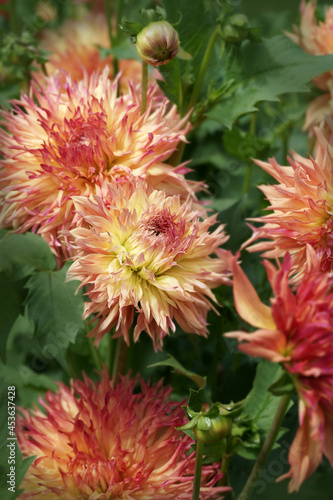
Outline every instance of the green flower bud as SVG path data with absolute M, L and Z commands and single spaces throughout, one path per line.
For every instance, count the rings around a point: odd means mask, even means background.
M 179 49 L 179 45 L 180 45 L 178 33 L 167 21 L 150 22 L 146 27 L 141 30 L 136 39 L 136 48 L 141 59 L 145 62 L 153 66 L 159 66 L 169 63 L 176 55 Z
M 248 34 L 248 30 L 247 28 L 237 27 L 235 25 L 227 24 L 222 28 L 221 33 L 221 38 L 230 43 L 238 43 L 245 39 Z
M 214 417 L 210 417 L 202 415 L 198 419 L 196 424 L 193 428 L 194 433 L 198 440 L 208 444 L 212 443 L 217 442 L 226 437 L 231 433 L 232 425 L 232 421 L 231 417 L 219 414 Z
M 248 17 L 243 14 L 235 14 L 231 16 L 230 16 L 228 20 L 231 25 L 239 27 L 244 27 L 248 25 Z

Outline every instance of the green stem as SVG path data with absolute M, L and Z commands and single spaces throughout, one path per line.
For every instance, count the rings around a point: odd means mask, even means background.
M 112 378 L 115 353 L 115 346 L 116 348 L 117 339 L 113 339 L 112 336 L 113 332 L 112 330 L 109 334 L 107 350 L 107 359 L 106 357 L 107 362 L 107 366 L 110 377 Z
M 185 114 L 190 112 L 194 107 L 197 101 L 201 88 L 203 81 L 207 68 L 215 43 L 219 30 L 219 25 L 217 25 L 213 32 L 209 41 L 203 58 L 201 64 L 194 88 L 188 105 Z M 177 150 L 173 153 L 169 160 L 169 165 L 175 166 L 180 164 L 184 153 L 185 147 L 185 143 L 182 142 L 179 146 Z M 203 120 L 201 115 L 199 118 L 201 124 Z M 182 98 L 182 88 L 180 88 L 180 95 Z M 194 129 L 197 128 L 195 122 L 193 125 Z M 182 105 L 180 108 L 182 109 Z
M 247 164 L 246 172 L 243 184 L 243 186 L 242 192 L 245 196 L 249 191 L 251 183 L 251 179 L 253 163 L 251 159 L 250 158 Z M 251 115 L 251 117 L 249 131 L 249 135 L 255 136 L 256 130 L 256 124 L 257 114 L 256 112 Z
M 146 110 L 147 102 L 147 97 L 148 77 L 148 65 L 146 62 L 142 62 L 142 86 L 141 103 L 141 107 L 140 112 L 141 116 Z
M 105 12 L 105 13 L 107 20 L 108 31 L 110 43 L 111 48 L 114 44 L 113 43 L 113 37 L 112 27 L 111 18 L 111 9 L 110 0 L 104 0 Z
M 102 363 L 100 358 L 99 353 L 93 342 L 92 338 L 89 338 L 88 336 L 88 341 L 91 354 L 94 361 L 95 366 L 100 373 L 102 370 Z
M 220 28 L 218 24 L 214 30 L 208 43 L 200 68 L 199 73 L 192 93 L 187 109 L 188 113 L 195 105 L 199 95 L 202 84 L 208 65 L 215 43 Z
M 226 444 L 225 451 L 222 457 L 222 461 L 220 470 L 223 475 L 223 476 L 219 482 L 219 486 L 229 486 L 230 482 L 228 472 L 230 461 L 232 457 L 232 436 L 230 435 L 226 440 Z
M 266 462 L 275 442 L 289 405 L 291 394 L 286 395 L 282 396 L 273 421 L 264 444 L 259 455 L 257 460 L 245 485 L 243 489 L 238 498 L 238 500 L 249 500 L 251 492 L 266 463 Z
M 192 500 L 199 500 L 200 496 L 201 476 L 202 465 L 203 455 L 203 442 L 202 442 L 198 440 L 197 442 L 196 451 L 196 458 L 195 467 L 194 478 L 193 487 Z

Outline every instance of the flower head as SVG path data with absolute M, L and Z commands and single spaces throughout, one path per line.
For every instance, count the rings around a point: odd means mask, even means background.
M 89 76 L 96 71 L 101 71 L 107 66 L 112 68 L 112 60 L 109 55 L 104 59 L 100 56 L 99 47 L 108 48 L 110 43 L 107 24 L 105 15 L 101 13 L 94 14 L 90 13 L 85 13 L 83 17 L 77 20 L 67 19 L 61 27 L 56 30 L 47 29 L 43 32 L 40 44 L 41 48 L 50 51 L 50 55 L 49 60 L 46 64 L 46 69 L 48 76 L 57 75 L 61 83 L 66 83 L 66 73 L 71 76 L 72 80 L 78 81 L 83 79 L 87 73 Z M 129 81 L 133 81 L 137 82 L 141 81 L 141 66 L 140 62 L 132 59 L 121 59 L 119 62 L 119 69 L 121 72 L 120 84 L 123 91 L 127 91 L 127 86 Z
M 321 270 L 328 272 L 333 271 L 333 150 L 329 143 L 333 132 L 332 125 L 327 121 L 325 130 L 316 129 L 317 143 L 315 158 L 306 159 L 295 153 L 293 158 L 289 158 L 290 166 L 280 166 L 274 158 L 265 163 L 257 160 L 256 163 L 276 179 L 280 183 L 276 185 L 259 186 L 271 204 L 268 208 L 274 213 L 253 220 L 265 223 L 263 227 L 254 230 L 253 236 L 246 244 L 261 238 L 269 238 L 270 241 L 264 241 L 250 246 L 249 251 L 265 251 L 264 257 L 272 258 L 283 257 L 287 251 L 292 255 L 292 271 L 295 275 L 294 282 L 299 281 L 305 269 L 306 263 L 306 249 L 308 244 L 314 248 L 320 259 Z
M 333 352 L 331 348 L 333 340 L 333 288 L 329 275 L 317 271 L 318 261 L 313 249 L 308 246 L 308 268 L 295 295 L 291 290 L 288 283 L 291 261 L 289 254 L 284 258 L 283 263 L 277 270 L 271 262 L 263 262 L 275 296 L 271 299 L 271 307 L 263 304 L 235 258 L 232 266 L 234 285 L 234 298 L 237 311 L 241 317 L 251 325 L 260 329 L 251 333 L 241 332 L 232 332 L 225 335 L 244 341 L 238 348 L 252 356 L 259 356 L 274 362 L 282 363 L 284 367 L 292 376 L 299 396 L 299 419 L 300 425 L 289 453 L 290 471 L 283 477 L 290 477 L 289 492 L 298 490 L 301 484 L 318 466 L 324 453 L 333 467 Z
M 143 61 L 153 66 L 158 66 L 167 64 L 175 57 L 179 49 L 179 45 L 180 45 L 178 33 L 167 21 L 164 20 L 160 21 L 149 23 L 146 27 L 141 30 L 136 39 L 136 47 L 139 55 Z
M 218 248 L 227 240 L 221 225 L 210 234 L 209 227 L 216 223 L 216 215 L 200 221 L 198 212 L 192 210 L 190 199 L 183 203 L 179 196 L 168 196 L 162 191 L 153 190 L 143 180 L 134 178 L 122 183 L 116 182 L 109 184 L 105 202 L 98 196 L 88 200 L 83 197 L 74 197 L 75 208 L 82 221 L 82 226 L 70 230 L 71 246 L 75 248 L 74 262 L 68 272 L 68 278 L 82 281 L 82 285 L 89 285 L 87 293 L 92 302 L 86 303 L 85 317 L 96 312 L 100 320 L 91 333 L 98 343 L 103 335 L 115 325 L 117 336 L 123 335 L 128 344 L 129 340 L 128 331 L 133 322 L 136 311 L 137 318 L 134 334 L 134 341 L 138 340 L 140 333 L 145 330 L 153 340 L 155 348 L 162 345 L 163 338 L 170 330 L 175 331 L 174 318 L 184 331 L 206 336 L 207 332 L 206 315 L 212 305 L 208 298 L 215 302 L 211 289 L 227 282 L 227 251 Z M 215 253 L 219 258 L 212 258 Z
M 17 436 L 23 455 L 37 455 L 20 486 L 24 490 L 18 499 L 27 500 L 36 498 L 74 500 L 83 498 L 89 500 L 150 500 L 191 499 L 195 458 L 191 448 L 192 439 L 174 428 L 184 424 L 186 418 L 180 402 L 170 401 L 171 388 L 163 388 L 161 382 L 151 386 L 140 381 L 141 391 L 134 394 L 136 381 L 124 377 L 116 387 L 109 379 L 106 370 L 96 385 L 86 375 L 83 382 L 79 380 L 71 381 L 70 389 L 61 383 L 56 393 L 46 392 L 45 401 L 39 400 L 45 412 L 36 408 L 32 411 L 22 410 L 17 423 Z M 218 464 L 203 466 L 201 496 L 203 500 L 216 499 L 229 488 L 214 486 L 221 476 L 218 470 Z
M 301 19 L 299 27 L 294 27 L 294 33 L 286 33 L 292 40 L 303 48 L 308 53 L 312 55 L 325 55 L 333 53 L 333 6 L 326 9 L 324 21 L 317 21 L 315 13 L 316 7 L 316 0 L 311 0 L 308 2 L 302 0 L 300 6 Z M 318 124 L 323 120 L 326 114 L 331 114 L 333 109 L 332 103 L 333 89 L 333 69 L 313 79 L 313 83 L 321 89 L 330 91 L 320 96 L 313 101 L 308 108 L 306 115 L 306 121 L 304 127 L 305 128 Z
M 65 93 L 57 78 L 50 77 L 47 88 L 33 84 L 31 98 L 23 94 L 20 100 L 14 101 L 12 110 L 2 112 L 5 129 L 0 129 L 0 145 L 4 159 L 0 161 L 0 227 L 14 227 L 17 231 L 24 232 L 31 228 L 41 234 L 61 260 L 67 256 L 67 249 L 58 241 L 59 230 L 69 228 L 73 221 L 73 206 L 71 198 L 75 195 L 89 196 L 96 193 L 103 195 L 112 177 L 122 177 L 131 174 L 143 177 L 148 183 L 171 194 L 180 194 L 184 199 L 201 187 L 201 183 L 185 182 L 184 175 L 187 171 L 184 165 L 172 167 L 164 163 L 184 138 L 189 128 L 186 117 L 180 120 L 175 106 L 171 106 L 167 99 L 155 95 L 155 86 L 150 86 L 148 92 L 148 107 L 144 114 L 140 116 L 140 86 L 131 86 L 128 94 L 117 97 L 117 82 L 110 82 L 107 68 L 101 76 L 94 75 L 89 79 L 73 83 L 68 76 Z

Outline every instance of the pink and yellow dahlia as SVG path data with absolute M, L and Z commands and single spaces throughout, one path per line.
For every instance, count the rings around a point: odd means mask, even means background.
M 162 500 L 191 499 L 195 457 L 191 449 L 192 439 L 174 428 L 184 424 L 186 419 L 180 402 L 170 401 L 171 388 L 164 388 L 160 382 L 151 386 L 140 381 L 141 391 L 133 393 L 137 381 L 124 377 L 116 387 L 105 372 L 97 384 L 85 376 L 84 381 L 72 380 L 70 388 L 61 383 L 55 395 L 50 390 L 40 402 L 44 411 L 37 408 L 30 411 L 23 409 L 17 423 L 17 435 L 20 448 L 25 456 L 37 455 L 20 486 L 23 491 L 18 498 L 22 500 L 41 498 L 48 500 L 75 500 L 79 499 L 94 500 Z M 203 466 L 201 496 L 203 500 L 217 499 L 230 488 L 214 486 L 221 476 L 218 464 Z
M 252 356 L 259 356 L 274 362 L 281 363 L 292 377 L 299 396 L 299 421 L 300 425 L 290 449 L 289 455 L 290 471 L 279 479 L 290 477 L 289 492 L 297 491 L 304 480 L 314 472 L 325 454 L 333 467 L 333 353 L 332 349 L 333 335 L 333 287 L 329 275 L 317 271 L 316 256 L 312 249 L 308 247 L 309 266 L 295 295 L 288 286 L 288 278 L 291 266 L 291 260 L 289 254 L 284 257 L 283 264 L 277 268 L 268 261 L 263 262 L 274 293 L 270 306 L 264 305 L 234 257 L 232 266 L 235 304 L 238 314 L 251 325 L 259 329 L 251 333 L 238 331 L 225 334 L 244 342 L 238 348 Z
M 202 183 L 186 182 L 183 175 L 188 171 L 185 166 L 172 167 L 165 162 L 180 142 L 186 140 L 185 136 L 189 129 L 187 118 L 180 119 L 175 106 L 171 106 L 167 99 L 155 94 L 156 87 L 150 86 L 148 92 L 148 105 L 145 113 L 140 115 L 141 86 L 131 86 L 128 94 L 117 97 L 117 82 L 110 82 L 107 68 L 101 76 L 94 75 L 77 83 L 67 77 L 66 92 L 63 92 L 59 79 L 50 77 L 47 88 L 33 83 L 30 97 L 23 94 L 20 100 L 14 101 L 11 111 L 2 110 L 3 127 L 0 131 L 0 146 L 4 159 L 0 161 L 0 227 L 12 227 L 20 233 L 31 229 L 42 235 L 61 261 L 67 254 L 67 248 L 58 241 L 59 230 L 71 228 L 73 220 L 72 195 L 90 196 L 96 193 L 103 195 L 111 178 L 132 175 L 143 177 L 150 184 L 171 194 L 180 194 L 184 200 L 202 187 Z
M 40 43 L 40 48 L 50 51 L 49 61 L 46 64 L 46 69 L 48 76 L 57 75 L 61 83 L 66 83 L 66 74 L 70 75 L 71 79 L 78 81 L 83 79 L 87 73 L 90 77 L 96 70 L 101 72 L 107 65 L 112 73 L 113 63 L 111 57 L 101 58 L 98 47 L 108 48 L 110 43 L 106 18 L 103 13 L 85 13 L 81 19 L 67 19 L 63 25 L 57 30 L 53 30 L 49 29 L 44 31 Z M 128 81 L 141 82 L 141 63 L 133 59 L 121 59 L 119 62 L 119 69 L 121 73 L 120 83 L 122 91 L 127 92 Z
M 301 19 L 299 27 L 294 27 L 295 33 L 286 33 L 292 40 L 303 48 L 308 53 L 314 55 L 327 55 L 333 53 L 333 7 L 326 8 L 325 19 L 323 22 L 318 22 L 315 15 L 316 5 L 316 0 L 311 0 L 308 2 L 302 0 L 300 6 Z M 310 105 L 307 111 L 304 129 L 319 123 L 324 119 L 325 114 L 332 114 L 333 108 L 332 102 L 333 98 L 333 69 L 313 79 L 313 83 L 319 88 L 329 92 L 315 99 Z
M 184 203 L 179 196 L 169 196 L 148 186 L 143 180 L 134 178 L 127 181 L 110 183 L 104 200 L 97 195 L 92 199 L 73 197 L 77 214 L 83 221 L 69 233 L 70 244 L 75 250 L 73 257 L 74 261 L 68 272 L 69 279 L 79 280 L 88 287 L 87 293 L 91 301 L 85 304 L 85 319 L 95 312 L 99 320 L 90 335 L 95 336 L 97 345 L 105 333 L 115 326 L 116 330 L 115 336 L 122 336 L 129 344 L 129 330 L 135 317 L 134 341 L 138 340 L 140 333 L 144 330 L 151 336 L 155 348 L 162 345 L 163 337 L 175 328 L 174 319 L 184 331 L 206 336 L 207 332 L 206 316 L 216 299 L 210 290 L 222 284 L 228 284 L 228 251 L 219 248 L 227 239 L 221 225 L 209 234 L 210 227 L 216 223 L 216 215 L 201 221 L 198 212 L 193 210 L 190 198 Z
M 324 130 L 316 129 L 317 141 L 315 158 L 306 159 L 296 153 L 289 160 L 291 166 L 280 166 L 275 159 L 270 159 L 268 163 L 256 160 L 257 164 L 276 179 L 280 184 L 273 185 L 259 186 L 271 204 L 266 210 L 274 210 L 271 214 L 252 220 L 264 223 L 262 227 L 254 228 L 254 233 L 251 239 L 245 245 L 261 238 L 266 238 L 270 240 L 257 243 L 249 247 L 248 251 L 264 251 L 263 256 L 269 258 L 283 257 L 287 251 L 292 255 L 292 273 L 295 274 L 294 281 L 298 283 L 304 272 L 306 264 L 306 249 L 308 244 L 314 248 L 320 260 L 320 266 L 323 272 L 333 271 L 333 151 L 331 145 L 333 130 L 328 121 Z

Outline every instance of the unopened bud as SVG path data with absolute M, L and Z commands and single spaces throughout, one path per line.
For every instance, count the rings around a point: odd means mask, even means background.
M 179 45 L 180 45 L 178 33 L 167 21 L 159 21 L 155 22 L 152 22 L 140 31 L 136 39 L 136 45 L 139 56 L 145 62 L 153 66 L 159 66 L 169 63 L 176 55 L 179 49 Z
M 226 437 L 230 434 L 232 427 L 232 419 L 228 416 L 224 416 L 219 414 L 215 417 L 210 417 L 202 415 L 198 419 L 197 424 L 193 428 L 194 434 L 196 435 L 197 439 L 207 444 L 217 442 Z

